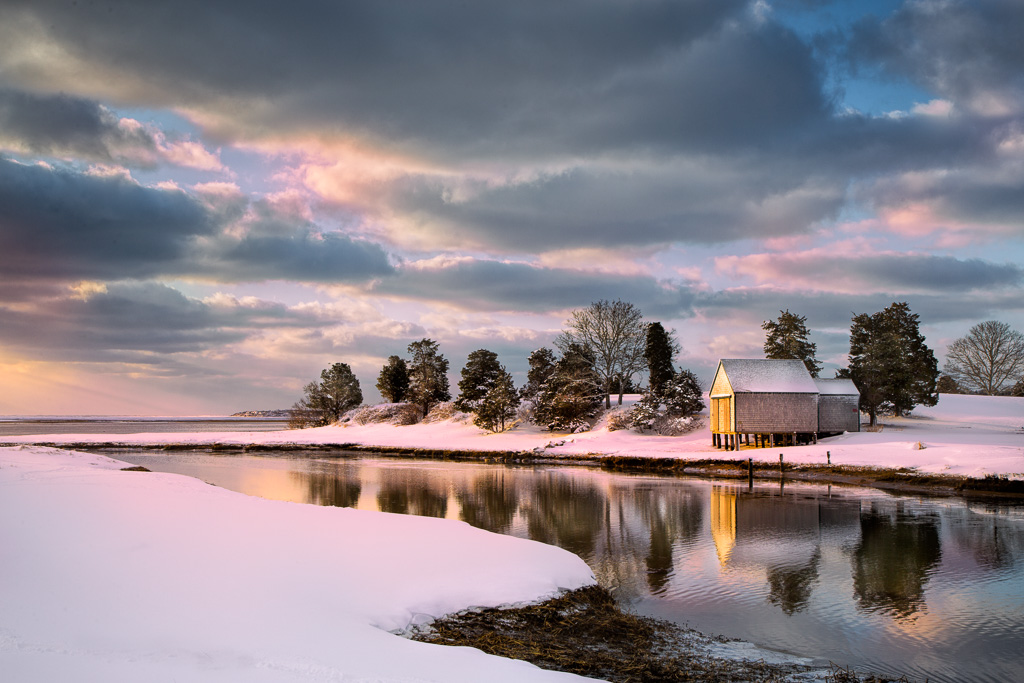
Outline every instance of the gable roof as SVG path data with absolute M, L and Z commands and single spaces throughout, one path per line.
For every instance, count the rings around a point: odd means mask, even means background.
M 814 381 L 821 395 L 842 395 L 859 396 L 859 392 L 856 387 L 853 381 L 849 379 L 815 379 Z
M 719 371 L 724 371 L 734 392 L 759 393 L 820 393 L 818 388 L 803 362 L 799 360 L 737 359 L 721 359 Z

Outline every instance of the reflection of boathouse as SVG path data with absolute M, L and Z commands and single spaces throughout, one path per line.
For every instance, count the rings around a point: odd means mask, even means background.
M 859 430 L 859 395 L 851 380 L 814 380 L 801 360 L 723 359 L 719 364 L 710 392 L 712 444 L 737 451 L 742 443 L 767 446 L 815 441 L 819 435 Z
M 779 495 L 762 491 L 746 491 L 736 487 L 714 486 L 711 493 L 710 522 L 712 537 L 722 566 L 773 566 L 804 563 L 817 553 L 822 535 L 840 535 L 845 540 L 857 539 L 860 528 L 860 502 L 813 496 Z

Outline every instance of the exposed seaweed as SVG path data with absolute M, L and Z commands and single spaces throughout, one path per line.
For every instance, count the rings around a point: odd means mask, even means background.
M 712 639 L 671 623 L 623 612 L 609 592 L 596 585 L 573 591 L 541 604 L 517 608 L 470 611 L 440 619 L 412 635 L 415 640 L 438 644 L 473 647 L 491 654 L 529 661 L 541 667 L 624 683 L 739 681 L 765 682 L 794 680 L 794 676 L 811 671 L 811 667 L 798 664 L 780 664 L 715 657 L 707 646 Z M 857 677 L 855 672 L 842 669 L 842 678 L 833 678 L 838 682 L 877 682 L 885 679 Z

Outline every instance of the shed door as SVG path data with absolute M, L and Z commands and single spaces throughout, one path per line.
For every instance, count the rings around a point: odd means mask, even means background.
M 730 398 L 722 398 L 714 399 L 717 407 L 717 431 L 722 432 L 731 432 Z

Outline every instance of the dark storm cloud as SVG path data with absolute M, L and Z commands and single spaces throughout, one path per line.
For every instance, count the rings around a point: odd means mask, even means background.
M 694 293 L 685 285 L 660 282 L 651 277 L 622 275 L 537 267 L 524 264 L 466 259 L 448 263 L 400 267 L 394 277 L 377 280 L 371 289 L 373 293 L 404 298 L 445 301 L 471 310 L 496 310 L 541 312 L 586 306 L 599 299 L 620 299 L 632 302 L 646 314 L 667 317 L 689 317 Z
M 567 2 L 465 3 L 456 1 L 383 3 L 367 0 L 342 3 L 145 3 L 112 3 L 108 12 L 87 4 L 25 3 L 19 13 L 84 64 L 129 77 L 110 85 L 111 91 L 158 106 L 230 107 L 230 118 L 260 129 L 344 128 L 439 153 L 520 155 L 629 147 L 691 149 L 758 144 L 767 136 L 783 136 L 827 115 L 830 108 L 820 89 L 822 75 L 808 48 L 780 25 L 755 19 L 746 0 L 700 0 L 685 3 L 655 0 L 629 3 L 580 0 Z M 19 46 L 8 47 L 12 78 L 20 77 Z M 252 100 L 252 107 L 239 107 L 237 100 Z
M 63 94 L 39 94 L 0 87 L 0 147 L 48 156 L 81 158 L 103 162 L 134 163 L 147 160 L 151 163 L 156 160 L 157 146 L 151 134 L 141 127 L 127 128 L 119 125 L 119 117 L 95 101 Z
M 181 190 L 146 188 L 123 176 L 97 176 L 37 165 L 26 165 L 0 158 L 0 266 L 5 280 L 143 279 L 161 276 L 200 276 L 229 281 L 258 281 L 282 279 L 316 282 L 351 282 L 391 272 L 386 252 L 378 245 L 335 233 L 322 233 L 304 220 L 280 221 L 275 230 L 229 231 L 242 211 L 216 212 Z
M 245 339 L 255 328 L 306 325 L 315 322 L 308 316 L 298 314 L 277 303 L 257 306 L 217 306 L 185 296 L 175 289 L 157 283 L 111 283 L 106 289 L 83 296 L 69 296 L 38 303 L 27 309 L 11 310 L 0 307 L 0 341 L 6 348 L 18 348 L 36 357 L 54 356 L 62 359 L 119 361 L 125 359 L 128 352 L 193 352 Z

